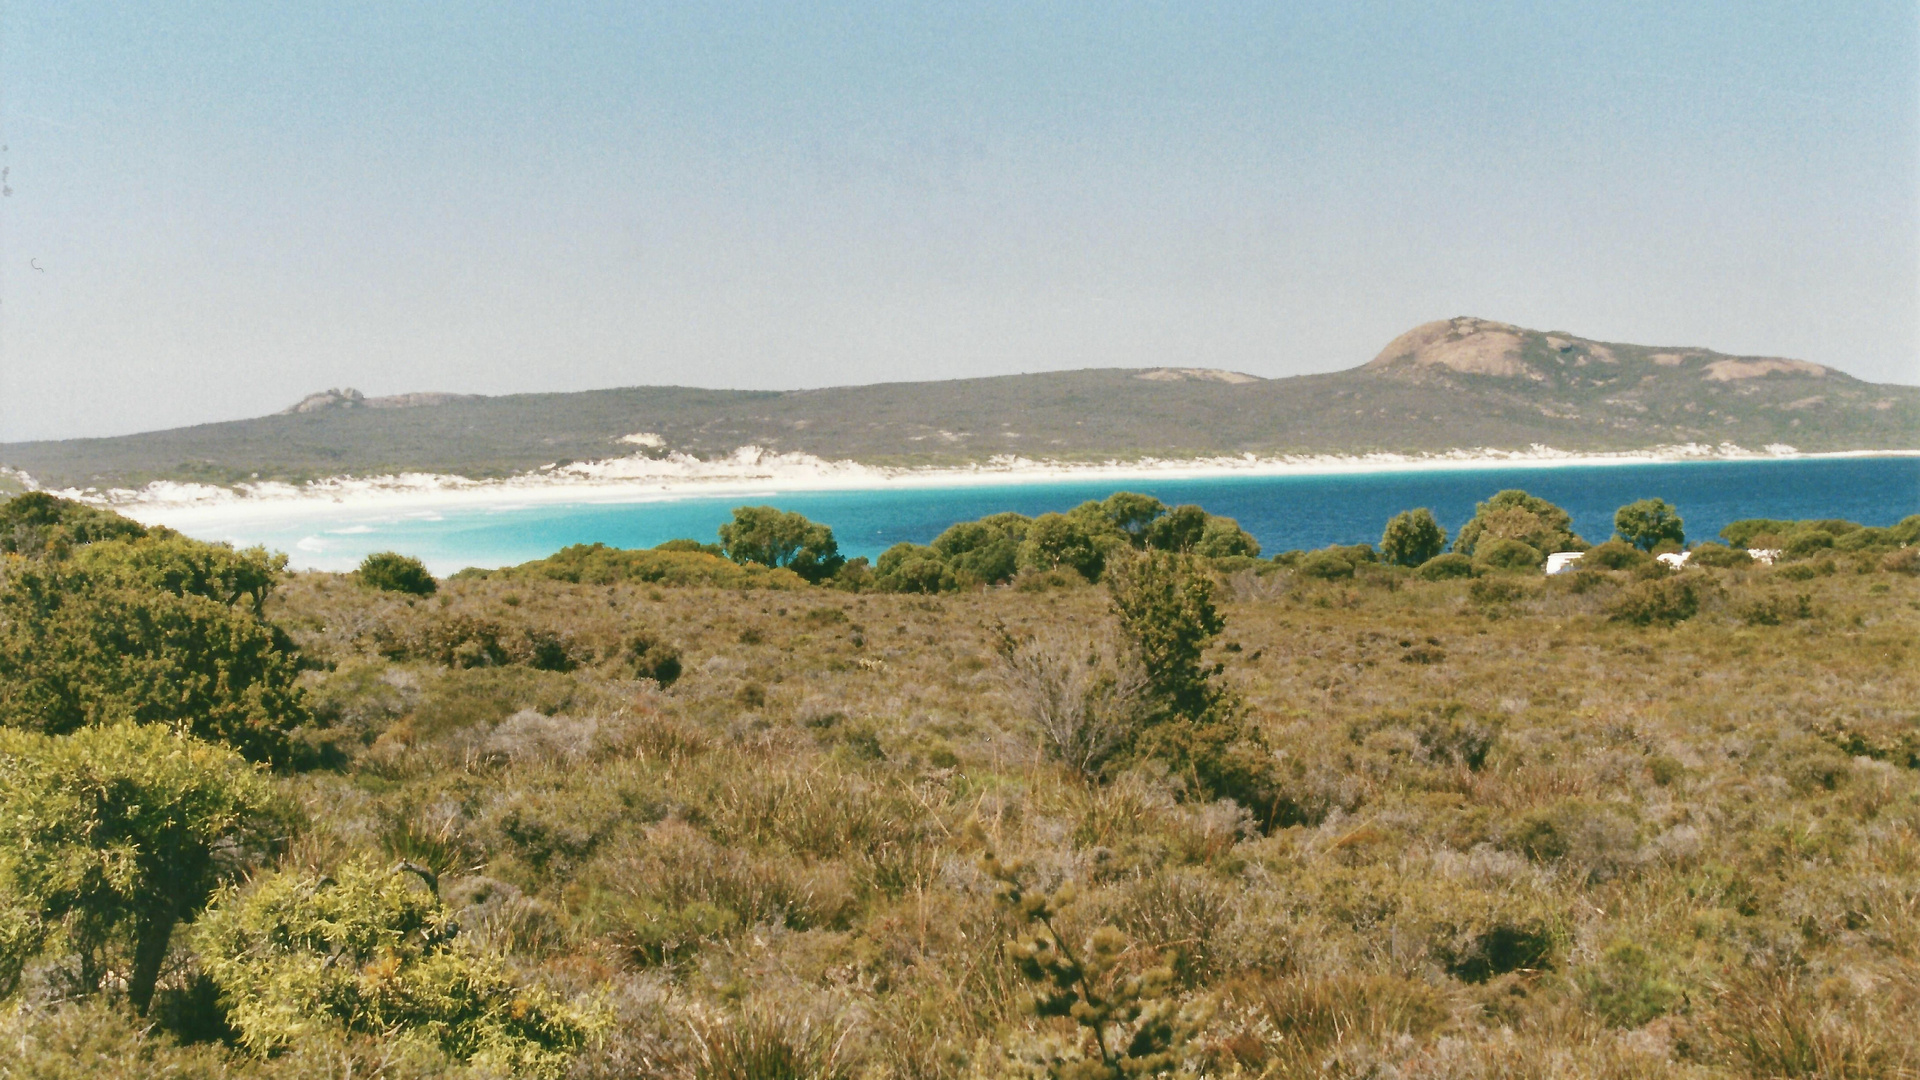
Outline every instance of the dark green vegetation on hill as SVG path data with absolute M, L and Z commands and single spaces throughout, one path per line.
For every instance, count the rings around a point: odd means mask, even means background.
M 1115 544 L 1094 582 L 1058 566 L 938 594 L 883 592 L 839 574 L 821 585 L 681 542 L 664 552 L 587 549 L 511 571 L 456 577 L 424 596 L 341 575 L 284 573 L 269 559 L 133 528 L 65 502 L 0 503 L 0 633 L 109 672 L 86 618 L 46 618 L 37 583 L 84 571 L 119 598 L 257 625 L 299 680 L 273 701 L 213 682 L 205 701 L 259 703 L 265 724 L 231 730 L 112 697 L 74 724 L 13 712 L 0 747 L 0 1074 L 159 1076 L 979 1077 L 1009 1075 L 1915 1077 L 1920 1060 L 1920 517 L 1873 531 L 1840 522 L 1740 522 L 1678 573 L 1620 540 L 1597 545 L 1572 575 L 1486 565 L 1480 549 L 1554 521 L 1551 506 L 1489 498 L 1474 555 L 1431 555 L 1436 540 L 1411 521 L 1383 549 L 1465 562 L 1467 578 L 1431 580 L 1362 546 L 1264 560 Z M 152 639 L 154 651 L 192 670 L 238 633 Z M 261 729 L 297 749 L 268 772 L 232 751 Z M 0 671 L 0 699 L 24 686 L 72 684 L 61 668 Z M 1756 539 L 1783 550 L 1774 568 L 1745 558 Z
M 661 440 L 649 453 L 721 457 L 747 445 L 878 464 L 954 466 L 1006 454 L 1056 460 L 1298 453 L 1432 452 L 1461 448 L 1524 449 L 1538 443 L 1569 451 L 1633 450 L 1680 443 L 1788 444 L 1807 451 L 1920 447 L 1920 388 L 1865 383 L 1834 370 L 1797 361 L 1729 357 L 1706 350 L 1607 344 L 1469 319 L 1432 323 L 1401 337 L 1368 365 L 1341 372 L 1265 381 L 1213 372 L 1098 370 L 784 392 L 721 391 L 663 387 L 441 400 L 406 408 L 371 408 L 347 399 L 310 411 L 123 437 L 0 445 L 0 464 L 24 470 L 48 488 L 128 486 L 164 478 L 227 483 L 421 471 L 496 478 L 563 462 L 623 457 L 642 449 L 621 438 L 648 432 Z

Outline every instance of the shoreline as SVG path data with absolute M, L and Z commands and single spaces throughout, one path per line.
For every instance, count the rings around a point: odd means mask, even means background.
M 287 521 L 349 513 L 397 513 L 455 510 L 496 510 L 541 505 L 644 503 L 713 497 L 813 492 L 1000 486 L 1080 482 L 1358 474 L 1755 461 L 1796 461 L 1874 457 L 1920 457 L 1920 449 L 1802 453 L 1785 446 L 1760 451 L 1695 445 L 1616 453 L 1573 453 L 1537 446 L 1525 451 L 1459 450 L 1436 454 L 1295 455 L 1091 462 L 1049 462 L 1010 457 L 964 467 L 882 467 L 744 447 L 726 458 L 707 462 L 682 455 L 654 458 L 640 456 L 574 464 L 499 480 L 417 473 L 365 478 L 336 477 L 301 485 L 268 483 L 231 488 L 160 481 L 138 490 L 50 492 L 112 509 L 149 525 L 202 529 L 262 520 Z

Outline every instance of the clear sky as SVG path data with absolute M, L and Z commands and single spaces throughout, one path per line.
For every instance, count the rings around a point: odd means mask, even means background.
M 333 3 L 10 0 L 0 10 L 0 341 L 0 440 L 116 433 L 273 412 L 313 390 L 519 392 L 653 383 L 779 388 L 1097 366 L 1197 365 L 1283 375 L 1355 366 L 1414 323 L 1465 313 L 1610 340 L 1809 358 L 1875 380 L 1920 383 L 1920 4 L 1898 2 L 1058 4 Z

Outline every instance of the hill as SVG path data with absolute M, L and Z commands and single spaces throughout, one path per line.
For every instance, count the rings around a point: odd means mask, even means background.
M 711 459 L 747 445 L 885 465 L 958 465 L 1008 454 L 1061 461 L 1288 453 L 1436 452 L 1462 448 L 1522 449 L 1538 444 L 1568 451 L 1621 451 L 1684 443 L 1787 444 L 1804 451 L 1908 449 L 1920 446 L 1920 388 L 1864 382 L 1829 367 L 1785 358 L 1732 356 L 1701 348 L 1608 343 L 1464 316 L 1425 324 L 1395 339 L 1373 361 L 1346 371 L 1278 379 L 1192 368 L 1082 370 L 938 382 L 900 383 L 781 392 L 712 390 L 672 386 L 489 397 L 427 393 L 368 399 L 351 390 L 320 392 L 279 415 L 120 437 L 0 444 L 0 464 L 26 472 L 48 487 L 133 486 L 160 479 L 229 483 L 423 471 L 482 478 L 506 476 L 558 462 L 680 452 Z

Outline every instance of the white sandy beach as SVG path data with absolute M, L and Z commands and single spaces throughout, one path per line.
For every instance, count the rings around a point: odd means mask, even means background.
M 743 447 L 725 459 L 701 460 L 683 454 L 657 458 L 642 455 L 566 465 L 505 479 L 478 481 L 463 477 L 415 473 L 364 478 L 336 477 L 300 485 L 266 483 L 225 487 L 159 481 L 141 489 L 55 492 L 109 507 L 148 524 L 161 524 L 191 532 L 266 520 L 288 523 L 349 513 L 400 514 L 564 504 L 621 503 L 710 496 L 1087 481 L 1344 474 L 1501 468 L 1529 468 L 1920 455 L 1920 450 L 1802 454 L 1785 445 L 1755 451 L 1725 444 L 1672 446 L 1637 452 L 1582 454 L 1536 446 L 1523 451 L 1476 449 L 1433 454 L 1308 455 L 1159 459 L 1089 463 L 1036 461 L 1018 457 L 996 458 L 985 464 L 946 468 L 886 468 Z

